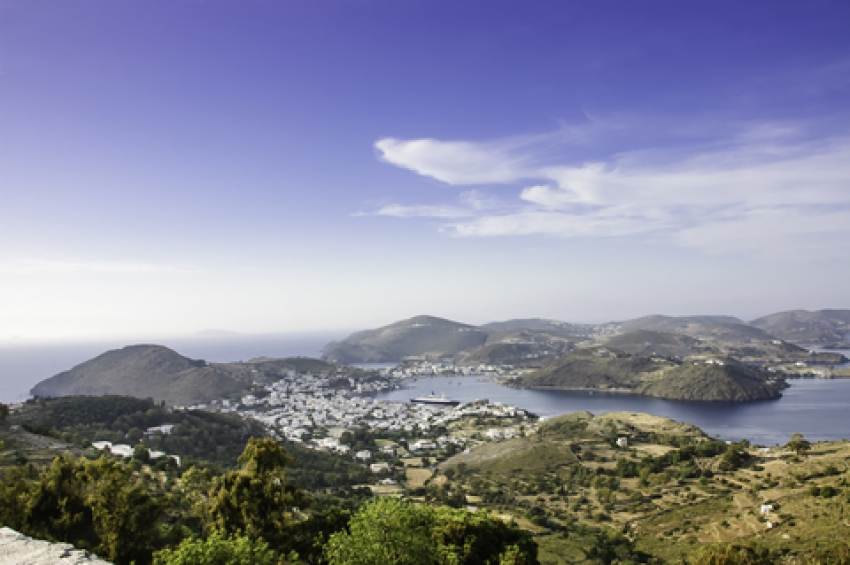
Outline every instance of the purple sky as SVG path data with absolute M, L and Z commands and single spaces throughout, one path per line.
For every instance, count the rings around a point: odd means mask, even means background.
M 726 313 L 747 318 L 789 308 L 849 307 L 850 165 L 850 6 L 847 2 L 461 1 L 353 1 L 0 0 L 0 340 L 182 334 L 212 328 L 259 332 L 369 327 L 424 312 L 475 323 L 514 317 L 545 317 L 576 321 L 604 321 L 646 314 Z

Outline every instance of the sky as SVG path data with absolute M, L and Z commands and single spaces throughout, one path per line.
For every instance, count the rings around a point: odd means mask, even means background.
M 711 1 L 297 0 L 79 0 L 0 0 L 0 343 L 180 335 L 212 329 L 259 333 L 369 328 L 423 313 L 475 324 L 524 316 L 597 323 L 650 314 L 727 314 L 749 319 L 786 309 L 849 308 L 850 262 L 850 3 L 835 1 Z

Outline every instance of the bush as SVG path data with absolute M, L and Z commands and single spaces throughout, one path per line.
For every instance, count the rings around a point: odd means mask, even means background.
M 194 538 L 186 539 L 175 550 L 165 549 L 155 554 L 153 565 L 277 565 L 282 562 L 263 540 L 252 540 L 248 537 L 239 535 L 228 537 L 214 530 L 206 540 Z
M 764 548 L 734 544 L 711 547 L 705 547 L 689 554 L 683 562 L 687 565 L 776 565 L 778 557 L 768 549 Z
M 383 499 L 367 504 L 350 520 L 348 532 L 343 531 L 332 534 L 325 548 L 325 556 L 328 562 L 337 565 L 425 565 L 443 563 L 466 565 L 497 563 L 508 565 L 537 565 L 537 546 L 529 533 L 483 513 L 475 513 L 443 507 L 418 506 L 393 499 Z

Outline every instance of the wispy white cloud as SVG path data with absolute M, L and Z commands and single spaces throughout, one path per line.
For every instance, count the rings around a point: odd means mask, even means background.
M 162 273 L 185 274 L 194 274 L 202 271 L 196 269 L 167 265 L 161 265 L 139 262 L 74 261 L 31 259 L 14 259 L 10 260 L 0 261 L 0 273 L 9 274 L 26 274 L 49 273 L 64 274 L 97 273 L 131 274 L 129 275 Z
M 417 205 L 409 206 L 393 204 L 384 206 L 375 212 L 375 215 L 396 217 L 401 218 L 423 217 L 438 218 L 462 218 L 474 215 L 473 211 L 468 209 L 455 206 L 443 205 Z
M 526 177 L 529 173 L 523 156 L 514 151 L 515 147 L 502 142 L 480 143 L 457 141 L 439 141 L 434 139 L 402 140 L 387 138 L 378 141 L 375 146 L 380 153 L 380 158 L 386 162 L 453 185 L 467 185 L 512 182 Z
M 458 204 L 436 205 L 411 205 L 391 204 L 385 205 L 373 212 L 357 212 L 354 216 L 385 216 L 401 218 L 426 218 L 449 219 L 468 218 L 475 217 L 483 211 L 494 208 L 497 204 L 497 200 L 477 190 L 469 190 L 458 195 Z
M 427 215 L 451 220 L 441 228 L 458 236 L 499 236 L 540 234 L 571 237 L 665 236 L 678 245 L 700 247 L 715 251 L 773 249 L 780 242 L 785 243 L 850 234 L 850 138 L 834 138 L 814 141 L 804 138 L 800 129 L 788 124 L 758 124 L 726 138 L 688 147 L 651 148 L 618 153 L 594 161 L 570 163 L 572 139 L 528 138 L 477 143 L 433 140 L 381 140 L 376 144 L 384 160 L 452 185 L 517 185 L 517 199 L 509 206 L 453 209 L 453 214 L 392 214 L 408 216 Z M 418 206 L 401 207 L 412 211 Z

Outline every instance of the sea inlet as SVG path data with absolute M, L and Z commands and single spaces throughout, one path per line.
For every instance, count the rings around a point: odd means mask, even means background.
M 434 392 L 462 402 L 485 398 L 492 402 L 500 402 L 523 408 L 540 416 L 549 417 L 577 411 L 588 411 L 595 414 L 611 412 L 642 412 L 694 424 L 710 435 L 726 440 L 746 439 L 755 444 L 770 446 L 786 443 L 793 433 L 803 433 L 810 441 L 850 439 L 850 379 L 792 379 L 790 388 L 784 390 L 781 399 L 746 403 L 688 402 L 666 400 L 626 393 L 587 391 L 517 389 L 503 386 L 482 376 L 423 378 L 409 383 L 409 388 L 378 394 L 376 399 L 402 401 Z

